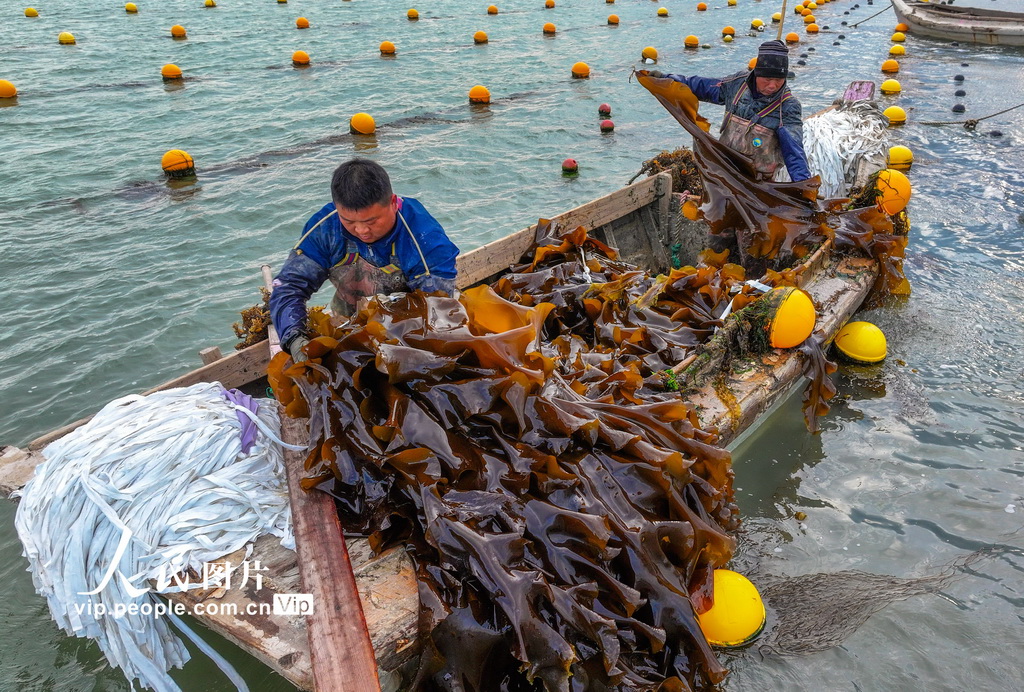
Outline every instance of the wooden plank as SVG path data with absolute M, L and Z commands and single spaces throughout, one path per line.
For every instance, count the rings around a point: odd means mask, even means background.
M 322 492 L 306 492 L 300 487 L 304 473 L 304 453 L 286 449 L 284 463 L 287 475 L 299 569 L 303 591 L 313 596 L 314 612 L 307 617 L 308 639 L 315 690 L 327 692 L 379 692 L 376 661 L 360 602 L 355 578 L 333 498 Z M 285 416 L 282 409 L 282 439 L 290 443 L 300 440 L 308 440 L 305 421 Z
M 214 346 L 205 348 L 199 351 L 200 358 L 204 365 L 208 365 L 224 357 L 219 347 Z
M 574 228 L 582 225 L 589 231 L 622 217 L 655 201 L 658 195 L 657 186 L 661 175 L 671 176 L 668 172 L 647 178 L 588 203 L 551 218 L 563 227 Z M 464 288 L 483 280 L 518 262 L 520 258 L 531 246 L 536 228 L 536 224 L 461 255 L 457 258 L 458 286 Z

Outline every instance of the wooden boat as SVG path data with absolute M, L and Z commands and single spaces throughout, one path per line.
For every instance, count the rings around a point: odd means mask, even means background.
M 214 592 L 195 591 L 165 596 L 186 606 L 192 613 L 196 604 L 216 599 L 218 610 L 195 618 L 234 643 L 302 689 L 315 689 L 306 617 L 266 614 L 276 594 L 303 593 L 297 554 L 281 546 L 278 539 L 266 535 L 257 540 L 248 561 L 258 560 L 265 571 L 261 589 L 231 589 Z M 619 250 L 621 258 L 655 272 L 668 272 L 674 252 L 683 265 L 696 263 L 697 253 L 706 246 L 708 229 L 704 223 L 686 220 L 681 212 L 683 196 L 672 191 L 672 175 L 667 170 L 552 218 L 568 229 L 582 226 L 597 239 Z M 382 690 L 400 690 L 418 661 L 417 624 L 419 605 L 414 569 L 401 546 L 374 557 L 365 538 L 351 537 L 346 542 Z M 765 411 L 787 396 L 802 379 L 803 364 L 795 350 L 774 350 L 757 361 L 747 362 L 741 372 L 731 367 L 687 399 L 696 407 L 703 428 L 717 427 L 724 446 L 750 428 Z M 800 287 L 810 293 L 819 309 L 817 328 L 830 339 L 861 305 L 880 271 L 874 259 L 837 256 L 829 240 L 806 259 L 798 273 Z M 272 346 L 265 341 L 222 358 L 214 348 L 201 351 L 205 366 L 148 391 L 155 391 L 207 381 L 220 381 L 225 387 L 263 389 Z M 466 287 L 495 278 L 518 261 L 534 240 L 535 225 L 467 253 L 458 258 L 459 285 Z M 0 447 L 0 492 L 7 494 L 24 486 L 41 460 L 44 446 L 88 421 L 88 417 L 36 439 L 23 448 Z M 238 565 L 245 558 L 241 551 L 221 559 Z
M 908 25 L 913 33 L 951 40 L 991 45 L 1024 46 L 1024 13 L 993 10 L 971 7 L 964 7 L 917 0 L 891 0 L 898 19 Z

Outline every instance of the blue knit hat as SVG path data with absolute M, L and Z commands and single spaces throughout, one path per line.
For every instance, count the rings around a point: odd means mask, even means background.
M 754 73 L 755 77 L 783 78 L 787 77 L 789 65 L 788 60 L 788 50 L 785 44 L 779 40 L 773 40 L 762 43 L 759 48 Z

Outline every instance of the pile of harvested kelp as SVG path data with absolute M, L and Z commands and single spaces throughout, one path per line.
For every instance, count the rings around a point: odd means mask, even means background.
M 582 228 L 560 235 L 548 224 L 539 224 L 537 246 L 525 262 L 491 287 L 470 288 L 457 299 L 413 293 L 392 299 L 374 297 L 341 329 L 321 324 L 322 335 L 309 346 L 311 361 L 295 365 L 282 353 L 271 364 L 271 383 L 289 414 L 310 416 L 313 451 L 307 460 L 307 487 L 320 486 L 339 498 L 347 530 L 369 533 L 376 548 L 405 542 L 416 564 L 425 619 L 424 650 L 418 686 L 474 690 L 497 688 L 494 680 L 506 680 L 504 689 L 527 689 L 534 685 L 554 690 L 701 688 L 726 675 L 696 624 L 695 609 L 710 605 L 711 573 L 730 559 L 737 518 L 728 453 L 714 445 L 716 436 L 697 428 L 695 414 L 656 374 L 710 335 L 743 272 L 691 267 L 657 278 L 615 258 L 615 252 L 587 236 Z

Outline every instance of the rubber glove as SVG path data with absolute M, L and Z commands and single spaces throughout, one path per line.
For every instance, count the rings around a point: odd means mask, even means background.
M 306 336 L 300 335 L 292 339 L 288 347 L 289 352 L 291 355 L 294 362 L 297 363 L 308 361 L 308 355 L 301 349 L 311 341 Z

